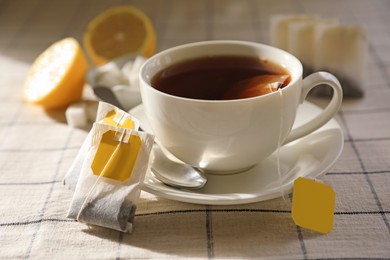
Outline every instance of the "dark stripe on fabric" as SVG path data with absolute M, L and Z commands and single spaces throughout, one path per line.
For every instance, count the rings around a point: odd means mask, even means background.
M 76 220 L 66 219 L 62 219 L 50 218 L 48 219 L 40 219 L 31 221 L 15 222 L 4 223 L 0 223 L 0 227 L 15 226 L 20 226 L 36 224 L 44 222 L 77 222 Z
M 370 174 L 370 175 L 377 174 L 389 174 L 390 172 L 390 171 L 367 171 L 366 173 L 364 172 L 329 172 L 325 175 L 353 175 Z
M 214 257 L 213 236 L 212 217 L 212 211 L 211 206 L 206 206 L 206 226 L 207 242 L 207 246 L 208 258 L 210 259 Z
M 348 212 L 336 212 L 333 214 L 338 215 L 377 215 L 390 214 L 390 210 L 386 211 L 381 210 L 379 211 L 364 211 Z
M 233 212 L 240 213 L 272 213 L 291 214 L 291 210 L 277 210 L 257 209 L 210 209 L 209 211 L 213 213 L 229 213 Z M 161 215 L 180 214 L 195 213 L 199 213 L 206 212 L 206 210 L 200 209 L 196 210 L 182 210 L 166 211 L 147 213 L 136 214 L 137 217 L 143 217 Z M 390 214 L 390 210 L 386 211 L 363 211 L 341 212 L 336 212 L 333 214 L 338 215 L 369 215 Z
M 353 139 L 353 141 L 351 137 L 347 137 L 349 138 L 344 141 L 349 143 L 354 142 L 367 142 L 384 141 L 390 141 L 390 137 L 385 137 L 369 138 L 363 138 Z
M 390 107 L 384 107 L 382 108 L 371 108 L 356 110 L 350 110 L 342 111 L 342 113 L 347 114 L 368 114 L 372 113 L 374 114 L 384 112 L 390 112 Z
M 32 121 L 16 122 L 11 121 L 13 122 L 4 122 L 0 123 L 0 126 L 7 126 L 7 127 L 11 125 L 14 126 L 28 126 L 32 125 L 35 126 L 52 126 L 53 124 L 53 122 L 36 122 Z
M 298 239 L 300 244 L 301 252 L 302 250 L 303 259 L 308 259 L 307 256 L 307 250 L 305 245 L 303 236 L 301 228 L 298 226 L 296 226 L 298 237 Z
M 23 183 L 0 183 L 0 186 L 16 186 L 33 185 L 42 185 L 51 184 L 60 183 L 63 181 L 48 181 L 46 182 L 39 182 Z
M 117 253 L 116 260 L 119 260 L 120 259 L 120 255 L 121 251 L 122 243 L 124 237 L 124 233 L 123 232 L 119 232 L 118 239 L 118 248 Z
M 28 149 L 24 148 L 10 149 L 8 148 L 4 149 L 0 149 L 0 152 L 17 153 L 34 152 L 46 152 L 61 151 L 81 149 L 81 146 L 68 146 L 70 147 L 52 148 L 32 148 Z
M 210 209 L 209 211 L 217 213 L 224 212 L 228 213 L 231 212 L 240 212 L 269 213 L 291 213 L 291 211 L 287 210 L 276 210 L 256 209 Z M 158 215 L 180 214 L 193 213 L 202 213 L 207 211 L 203 209 L 195 209 L 193 210 L 182 210 L 164 211 L 158 212 L 146 213 L 136 214 L 137 217 L 151 216 Z

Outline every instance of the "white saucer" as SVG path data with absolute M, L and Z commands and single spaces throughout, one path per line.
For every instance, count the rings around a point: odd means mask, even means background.
M 228 205 L 252 203 L 276 198 L 291 192 L 294 180 L 299 177 L 317 178 L 326 173 L 329 168 L 335 163 L 342 151 L 344 142 L 343 134 L 339 125 L 333 118 L 326 125 L 309 135 L 305 137 L 290 143 L 282 147 L 267 159 L 253 168 L 245 172 L 237 174 L 224 176 L 216 175 L 207 175 L 208 181 L 206 185 L 201 189 L 197 190 L 181 190 L 165 185 L 155 178 L 150 172 L 146 175 L 143 188 L 144 191 L 169 199 L 185 202 L 200 204 L 215 205 Z M 315 105 L 305 101 L 299 108 L 296 121 L 294 127 L 298 126 L 320 113 L 322 109 Z M 151 132 L 150 127 L 144 114 L 142 104 L 130 110 L 130 113 L 140 121 L 141 128 L 148 132 Z M 279 154 L 280 176 L 278 172 L 277 160 Z

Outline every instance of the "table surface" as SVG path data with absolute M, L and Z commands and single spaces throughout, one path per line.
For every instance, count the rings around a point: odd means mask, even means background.
M 156 1 L 98 1 L 0 0 L 0 213 L 0 258 L 65 259 L 118 259 L 224 258 L 310 259 L 327 258 L 357 258 L 390 259 L 390 47 L 390 2 L 374 0 L 344 1 L 313 1 L 309 0 L 291 1 L 259 0 L 235 1 L 182 1 L 176 0 Z M 111 5 L 130 4 L 137 6 L 151 17 L 157 31 L 158 51 L 177 45 L 190 42 L 215 39 L 234 39 L 268 43 L 269 18 L 274 13 L 307 13 L 339 18 L 342 23 L 362 26 L 367 32 L 369 44 L 364 98 L 345 99 L 341 110 L 336 117 L 344 134 L 344 148 L 338 160 L 321 179 L 336 191 L 336 202 L 333 231 L 324 235 L 296 226 L 291 217 L 291 197 L 235 206 L 208 206 L 172 201 L 142 191 L 137 208 L 133 233 L 128 234 L 97 227 L 88 227 L 65 217 L 73 194 L 62 185 L 63 178 L 87 134 L 84 130 L 69 127 L 66 123 L 63 110 L 45 111 L 40 107 L 25 103 L 22 98 L 22 86 L 25 75 L 35 58 L 52 43 L 69 35 L 81 41 L 87 23 L 97 14 Z

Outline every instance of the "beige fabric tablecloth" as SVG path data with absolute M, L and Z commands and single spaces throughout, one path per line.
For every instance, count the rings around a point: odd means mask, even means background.
M 98 1 L 0 0 L 0 259 L 160 259 L 189 258 L 324 259 L 340 258 L 353 259 L 390 259 L 390 2 L 385 0 L 333 1 L 278 1 L 274 0 L 220 1 L 182 1 L 176 0 L 156 1 Z M 333 230 L 329 234 L 323 235 L 296 226 L 291 217 L 291 205 L 281 198 L 257 203 L 235 206 L 216 206 L 198 205 L 173 201 L 142 192 L 136 215 L 133 235 L 97 227 L 92 228 L 64 217 L 73 194 L 62 185 L 62 179 L 88 132 L 68 127 L 63 110 L 50 112 L 22 101 L 22 84 L 27 71 L 34 59 L 53 42 L 67 36 L 72 36 L 81 41 L 87 22 L 101 11 L 111 6 L 124 3 L 137 6 L 151 17 L 156 28 L 158 40 L 158 50 L 189 42 L 214 39 L 236 39 L 268 43 L 269 16 L 278 13 L 313 13 L 328 17 L 338 17 L 343 23 L 360 25 L 366 29 L 369 40 L 369 50 L 367 72 L 368 82 L 365 88 L 365 98 L 345 100 L 337 118 L 345 136 L 344 148 L 340 157 L 322 180 L 333 187 L 336 193 L 335 221 Z

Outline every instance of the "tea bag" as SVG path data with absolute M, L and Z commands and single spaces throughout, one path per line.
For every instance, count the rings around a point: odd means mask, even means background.
M 99 102 L 97 113 L 95 121 L 103 124 L 120 127 L 129 129 L 139 130 L 139 121 L 124 111 L 110 104 L 103 102 Z M 69 189 L 74 191 L 76 187 L 81 170 L 83 162 L 86 156 L 92 136 L 91 132 L 89 132 L 77 155 L 75 159 L 72 163 L 64 178 L 63 184 L 69 188 Z
M 154 136 L 144 132 L 112 126 L 100 123 L 95 123 L 91 131 L 91 137 L 85 159 L 82 165 L 81 172 L 67 216 L 78 221 L 109 228 L 125 232 L 131 232 L 136 207 L 140 192 L 140 187 L 143 182 L 146 172 L 149 166 L 149 157 L 153 144 Z
M 289 79 L 290 75 L 259 75 L 238 82 L 229 89 L 224 96 L 224 99 L 233 99 L 248 98 L 262 95 L 273 92 L 282 87 L 285 86 L 285 82 Z

